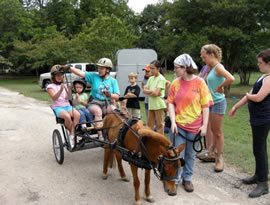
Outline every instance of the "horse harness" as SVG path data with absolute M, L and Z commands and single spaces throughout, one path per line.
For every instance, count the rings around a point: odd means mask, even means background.
M 182 167 L 185 163 L 183 159 L 176 155 L 176 152 L 174 147 L 172 146 L 167 148 L 167 150 L 173 150 L 173 153 L 174 151 L 176 157 L 172 158 L 169 158 L 162 155 L 159 156 L 157 164 L 151 161 L 147 150 L 143 142 L 143 140 L 141 136 L 137 134 L 137 132 L 131 126 L 138 122 L 138 118 L 126 118 L 127 120 L 120 118 L 122 117 L 118 116 L 123 114 L 117 110 L 116 112 L 112 112 L 123 122 L 123 126 L 120 129 L 117 137 L 119 145 L 119 146 L 114 147 L 122 153 L 122 158 L 126 161 L 133 164 L 139 168 L 148 169 L 148 170 L 153 169 L 155 176 L 160 180 L 166 180 L 170 181 L 174 180 L 178 177 L 176 176 L 166 176 L 165 171 L 164 161 L 170 161 L 175 163 L 175 168 L 178 169 L 180 168 L 178 161 L 180 160 Z M 131 151 L 125 148 L 123 142 L 126 134 L 129 129 L 137 138 L 139 142 L 137 147 L 135 151 Z M 141 155 L 143 151 L 144 155 Z

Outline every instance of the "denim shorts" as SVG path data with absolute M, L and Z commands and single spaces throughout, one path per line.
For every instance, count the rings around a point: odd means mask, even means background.
M 209 109 L 211 113 L 224 115 L 226 111 L 227 105 L 226 99 L 224 98 L 225 99 L 220 102 L 215 104 L 209 108 Z
M 68 112 L 71 110 L 72 110 L 72 106 L 66 106 L 64 107 L 58 107 L 54 108 L 54 111 L 57 117 L 59 117 L 61 111 L 62 112 L 64 110 Z

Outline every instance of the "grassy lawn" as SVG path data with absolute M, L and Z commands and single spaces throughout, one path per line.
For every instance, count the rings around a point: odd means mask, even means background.
M 230 109 L 240 98 L 242 96 L 251 89 L 251 85 L 247 86 L 239 85 L 240 81 L 238 75 L 235 75 L 236 80 L 235 81 L 231 88 L 230 94 L 227 98 L 228 105 L 227 112 L 224 118 L 224 127 L 223 127 L 225 139 L 225 154 L 226 162 L 231 164 L 237 167 L 242 171 L 250 173 L 253 173 L 254 169 L 254 158 L 252 152 L 252 144 L 251 129 L 249 123 L 249 116 L 247 106 L 245 106 L 238 110 L 237 114 L 235 119 L 230 119 L 227 114 Z M 17 91 L 26 96 L 35 98 L 39 100 L 46 101 L 50 101 L 49 97 L 39 86 L 37 82 L 39 80 L 35 77 L 12 78 L 0 78 L 0 86 L 5 87 L 11 90 Z M 253 73 L 251 77 L 250 84 L 253 84 L 260 74 L 258 73 Z M 168 72 L 164 75 L 168 80 L 172 81 L 174 78 L 173 72 Z M 141 114 L 143 119 L 145 119 L 144 104 L 143 102 L 140 102 L 141 108 Z M 268 150 L 270 150 L 269 136 L 268 138 Z

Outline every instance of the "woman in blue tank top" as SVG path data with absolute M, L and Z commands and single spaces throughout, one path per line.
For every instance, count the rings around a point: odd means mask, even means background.
M 252 90 L 243 97 L 237 104 L 233 106 L 229 113 L 229 115 L 232 119 L 235 115 L 237 109 L 248 103 L 248 107 L 250 115 L 250 122 L 252 130 L 253 144 L 253 153 L 255 157 L 256 166 L 255 167 L 255 174 L 251 177 L 246 178 L 241 181 L 245 184 L 257 184 L 256 188 L 249 194 L 249 197 L 254 198 L 269 193 L 268 180 L 269 169 L 268 165 L 267 142 L 267 137 L 269 132 L 270 126 L 270 48 L 261 52 L 257 55 L 258 61 L 258 65 L 260 72 L 264 73 L 255 83 Z
M 201 57 L 204 63 L 207 64 L 210 70 L 207 79 L 207 84 L 211 93 L 214 102 L 214 106 L 210 107 L 209 121 L 208 132 L 213 138 L 213 144 L 207 149 L 214 151 L 216 148 L 215 159 L 215 166 L 214 170 L 217 172 L 222 172 L 224 169 L 223 153 L 224 145 L 224 138 L 223 134 L 222 129 L 223 120 L 227 105 L 226 99 L 224 93 L 224 87 L 230 84 L 234 81 L 234 77 L 228 72 L 220 62 L 222 58 L 222 53 L 221 49 L 217 46 L 213 44 L 204 45 L 201 50 Z

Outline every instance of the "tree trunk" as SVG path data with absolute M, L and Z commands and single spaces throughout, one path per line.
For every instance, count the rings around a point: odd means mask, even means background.
M 162 57 L 162 60 L 161 58 L 160 62 L 162 66 L 164 63 L 164 67 L 161 68 L 163 68 L 163 72 L 166 72 L 167 70 L 167 58 L 166 57 Z
M 238 74 L 240 78 L 240 84 L 245 85 L 249 85 L 249 83 L 251 72 L 245 69 L 239 69 L 238 72 Z
M 36 77 L 39 78 L 39 71 L 36 67 Z

